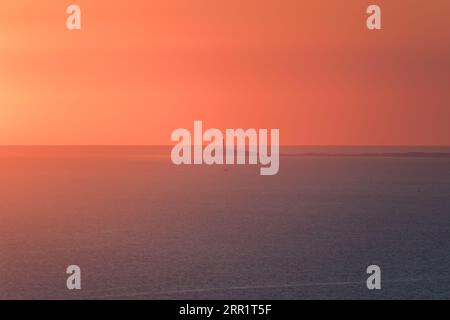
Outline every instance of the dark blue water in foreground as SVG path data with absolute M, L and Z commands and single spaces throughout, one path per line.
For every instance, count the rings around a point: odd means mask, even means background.
M 450 148 L 292 148 L 282 150 L 280 173 L 275 176 L 259 176 L 259 166 L 173 166 L 169 158 L 170 149 L 162 147 L 57 147 L 51 148 L 1 147 L 0 155 L 0 299 L 38 298 L 47 299 L 108 298 L 117 299 L 309 299 L 450 298 Z M 82 268 L 82 291 L 67 291 L 65 268 L 73 263 Z M 375 292 L 366 290 L 366 266 L 378 264 L 382 270 L 382 290 Z

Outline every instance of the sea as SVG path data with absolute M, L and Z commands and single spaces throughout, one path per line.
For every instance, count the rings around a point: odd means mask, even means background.
M 314 299 L 450 299 L 450 147 L 283 147 L 280 151 L 280 170 L 276 176 L 261 176 L 259 165 L 173 165 L 170 159 L 170 146 L 0 146 L 0 299 Z M 81 290 L 67 290 L 67 270 L 71 264 L 81 268 Z M 372 265 L 380 266 L 381 274 L 381 290 L 369 290 L 367 268 Z

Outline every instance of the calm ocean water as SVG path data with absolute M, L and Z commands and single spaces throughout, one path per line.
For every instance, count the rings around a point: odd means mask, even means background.
M 152 299 L 381 299 L 450 298 L 450 148 L 293 147 L 282 149 L 279 175 L 260 177 L 258 166 L 173 166 L 169 157 L 170 149 L 163 147 L 0 147 L 0 299 L 40 298 L 45 299 L 111 298 Z M 82 268 L 82 291 L 66 290 L 66 267 L 73 263 Z M 366 266 L 378 264 L 382 270 L 382 291 L 366 290 Z

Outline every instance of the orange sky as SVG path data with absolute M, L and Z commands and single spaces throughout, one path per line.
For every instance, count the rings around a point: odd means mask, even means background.
M 450 145 L 450 0 L 375 1 L 347 0 L 139 0 L 132 1 L 76 0 L 0 0 L 0 144 L 170 144 L 170 134 L 175 128 L 192 127 L 193 120 L 203 120 L 205 127 L 228 128 L 280 128 L 281 144 L 303 144 Z M 371 3 L 380 4 L 383 15 L 383 31 L 368 31 L 365 26 L 366 8 Z M 74 2 L 82 8 L 82 31 L 66 30 L 66 7 Z

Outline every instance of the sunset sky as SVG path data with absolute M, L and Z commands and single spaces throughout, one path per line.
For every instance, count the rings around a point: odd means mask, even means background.
M 202 120 L 206 128 L 280 128 L 281 144 L 318 145 L 450 145 L 450 0 L 375 1 L 347 0 L 148 0 L 116 1 L 94 0 L 0 0 L 0 145 L 40 144 L 119 144 L 170 144 L 170 134 L 174 129 L 184 127 L 191 129 L 194 120 Z M 366 7 L 374 2 L 382 8 L 382 31 L 366 30 Z M 82 8 L 82 31 L 66 30 L 66 7 L 76 3 Z

